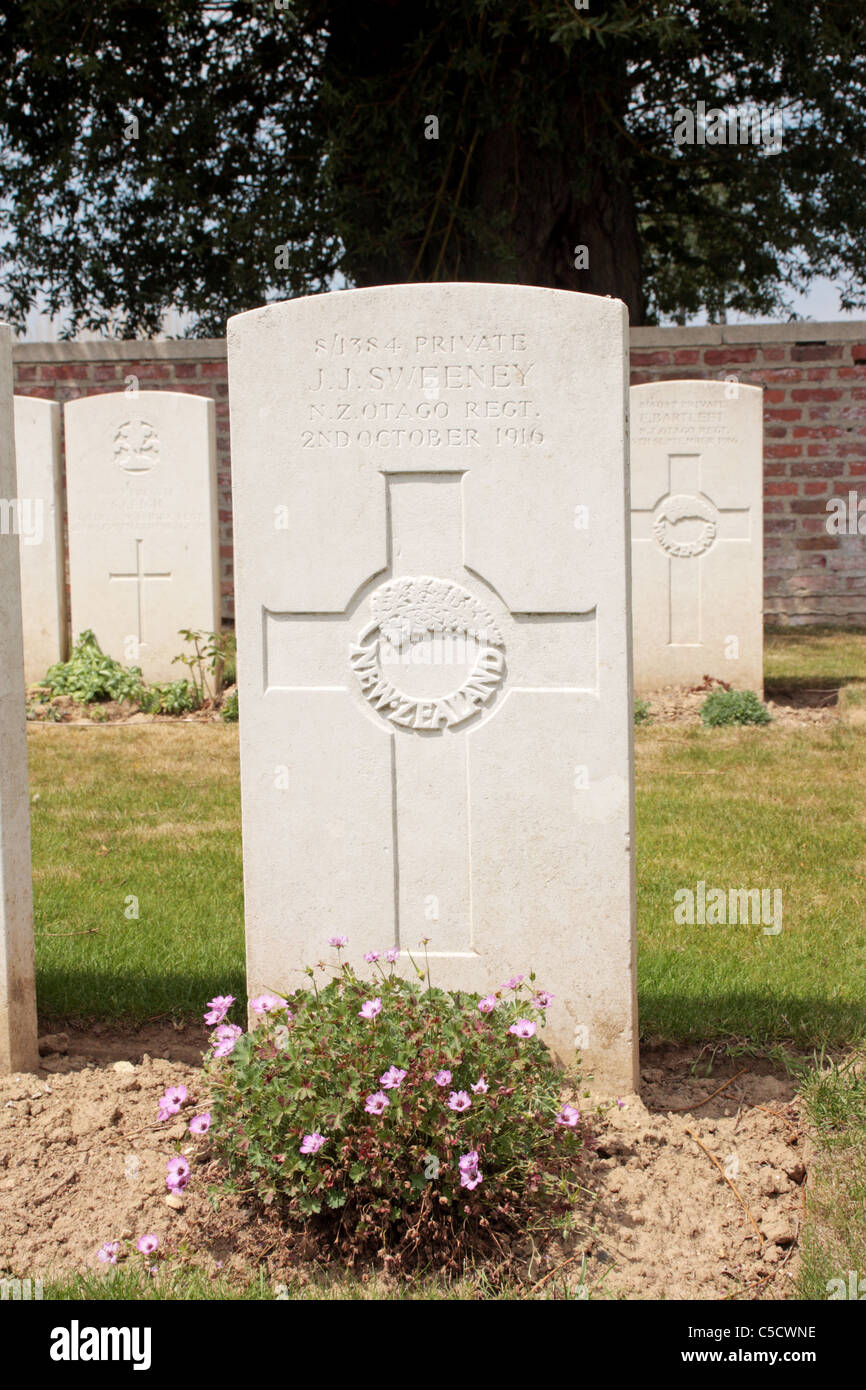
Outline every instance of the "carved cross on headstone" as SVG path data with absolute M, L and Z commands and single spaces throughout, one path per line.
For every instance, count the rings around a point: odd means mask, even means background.
M 142 548 L 143 543 L 142 539 L 136 539 L 136 569 L 131 572 L 109 572 L 109 580 L 133 582 L 136 586 L 136 627 L 135 634 L 138 647 L 146 645 L 144 640 L 143 619 L 144 596 L 143 587 L 145 582 L 153 581 L 170 580 L 172 576 L 170 571 L 166 572 L 146 572 L 143 567 Z
M 667 580 L 668 640 L 671 645 L 700 645 L 702 641 L 702 556 L 719 544 L 727 541 L 748 539 L 750 531 L 750 513 L 748 508 L 720 508 L 701 489 L 701 454 L 668 454 L 668 492 L 652 508 L 632 510 L 632 540 L 661 547 L 667 557 Z
M 383 471 L 386 490 L 383 524 L 388 524 L 388 569 L 369 580 L 341 612 L 322 613 L 264 612 L 265 696 L 279 692 L 342 692 L 392 745 L 393 866 L 395 905 L 395 945 L 414 948 L 425 925 L 425 913 L 435 912 L 435 956 L 474 955 L 470 874 L 472 853 L 469 810 L 472 793 L 471 732 L 520 692 L 551 693 L 597 692 L 596 611 L 569 614 L 511 613 L 487 583 L 464 564 L 462 471 L 400 473 Z

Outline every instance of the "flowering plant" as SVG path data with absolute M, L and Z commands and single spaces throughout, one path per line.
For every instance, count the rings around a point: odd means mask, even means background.
M 346 963 L 326 986 L 294 992 L 287 1001 L 271 994 L 255 1028 L 232 1039 L 229 1051 L 221 1034 L 207 1062 L 211 1145 L 227 1164 L 229 1190 L 249 1192 L 300 1220 L 333 1218 L 355 1250 L 368 1239 L 379 1247 L 409 1242 L 427 1258 L 467 1250 L 481 1229 L 524 1229 L 532 1213 L 562 1217 L 573 1205 L 579 1186 L 576 1161 L 586 1141 L 586 1128 L 575 1107 L 561 1105 L 562 1076 L 537 1034 L 552 996 L 517 977 L 486 997 L 426 987 L 393 974 L 393 958 L 374 985 L 358 978 Z

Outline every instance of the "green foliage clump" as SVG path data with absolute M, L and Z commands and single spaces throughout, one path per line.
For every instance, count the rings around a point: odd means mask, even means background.
M 206 1064 L 210 1085 L 211 1140 L 229 1169 L 228 1190 L 251 1192 L 290 1219 L 319 1222 L 346 1256 L 388 1249 L 395 1256 L 452 1265 L 496 1229 L 521 1233 L 565 1223 L 578 1195 L 577 1161 L 587 1141 L 586 1125 L 574 1107 L 561 1105 L 562 1077 L 536 1034 L 551 996 L 516 979 L 482 1001 L 477 995 L 430 988 L 383 971 L 375 983 L 360 980 L 345 963 L 329 985 L 293 993 L 288 1001 L 269 994 L 250 1001 L 262 1023 L 244 1036 L 229 1024 L 216 1029 L 213 1057 Z
M 634 703 L 634 721 L 635 725 L 639 725 L 646 724 L 651 722 L 651 707 L 649 701 L 641 698 L 635 698 Z
M 214 699 L 225 683 L 232 683 L 236 664 L 236 645 L 234 633 L 183 629 L 178 634 L 193 647 L 193 654 L 181 654 L 172 659 L 174 663 L 180 662 L 188 667 L 193 685 L 197 691 L 200 705 L 207 699 Z
M 714 727 L 735 725 L 764 724 L 771 722 L 771 717 L 767 708 L 753 691 L 726 690 L 719 688 L 711 692 L 701 707 L 700 713 L 704 725 Z
M 228 722 L 237 722 L 239 717 L 238 702 L 238 692 L 235 688 L 226 698 L 223 703 L 221 713 L 222 719 Z
M 49 687 L 54 695 L 66 693 L 82 704 L 105 700 L 141 702 L 144 697 L 144 683 L 141 670 L 138 666 L 125 667 L 113 658 L 103 653 L 93 632 L 88 629 L 82 632 L 74 645 L 68 661 L 55 664 L 48 670 L 43 684 Z
M 234 671 L 235 657 L 234 633 L 211 633 L 183 630 L 180 635 L 193 644 L 194 654 L 175 657 L 189 668 L 192 679 L 148 684 L 138 666 L 125 667 L 113 658 L 103 653 L 93 632 L 85 629 L 80 635 L 67 662 L 52 666 L 42 683 L 53 695 L 67 694 L 83 704 L 109 700 L 137 702 L 146 713 L 178 715 L 199 709 L 206 698 L 214 699 L 227 670 Z
M 220 633 L 218 644 L 219 649 L 218 653 L 220 664 L 218 671 L 221 688 L 226 688 L 236 683 L 237 677 L 237 662 L 236 635 L 234 631 L 227 630 Z
M 201 704 L 201 698 L 198 690 L 185 678 L 176 681 L 165 683 L 153 683 L 148 686 L 143 701 L 143 706 L 149 713 L 177 715 L 198 709 Z

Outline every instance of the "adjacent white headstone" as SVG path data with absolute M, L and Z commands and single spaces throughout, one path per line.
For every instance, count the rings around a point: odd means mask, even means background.
M 18 497 L 25 678 L 28 684 L 42 679 L 50 666 L 67 658 L 67 614 L 61 479 L 61 405 L 35 397 L 14 397 L 14 418 Z
M 632 740 L 624 412 L 627 371 L 627 315 L 619 301 L 539 288 L 452 284 L 382 287 L 301 299 L 242 314 L 228 323 L 239 657 L 248 983 L 250 992 L 303 985 L 303 967 L 322 958 L 331 934 L 349 936 L 348 960 L 364 975 L 363 953 L 398 946 L 403 969 L 426 936 L 434 984 L 485 992 L 530 969 L 555 996 L 545 1036 L 564 1060 L 579 1051 L 599 1086 L 626 1090 L 637 1082 L 632 849 Z
M 38 1069 L 29 806 L 19 558 L 19 538 L 15 521 L 17 494 L 12 397 L 11 329 L 0 323 L 0 551 L 0 1074 Z
M 87 628 L 94 631 L 104 651 L 125 664 L 138 664 L 149 681 L 182 679 L 186 671 L 171 660 L 184 649 L 179 629 L 218 630 L 220 625 L 215 428 L 215 406 L 210 399 L 183 393 L 138 391 L 92 396 L 66 403 L 65 418 L 72 640 Z
M 669 381 L 631 387 L 631 499 L 635 691 L 699 683 L 706 675 L 763 694 L 763 452 L 762 389 L 733 382 Z

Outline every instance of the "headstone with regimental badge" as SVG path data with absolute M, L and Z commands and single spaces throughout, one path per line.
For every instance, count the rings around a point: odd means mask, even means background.
M 731 381 L 668 381 L 631 387 L 631 501 L 635 691 L 641 692 L 701 683 L 704 675 L 763 694 L 763 460 L 762 389 Z
M 182 678 L 186 672 L 172 661 L 184 648 L 180 629 L 218 630 L 220 625 L 215 428 L 214 401 L 187 393 L 136 391 L 90 396 L 66 403 L 65 413 L 72 640 L 87 628 L 95 633 L 103 650 L 125 664 L 140 665 L 146 680 L 163 682 Z
M 0 323 L 0 559 L 0 1074 L 38 1070 L 29 804 L 19 551 L 20 537 L 16 517 L 17 490 L 12 392 L 11 328 Z
M 303 967 L 322 958 L 330 935 L 348 936 L 347 958 L 363 974 L 365 952 L 395 948 L 406 972 L 425 937 L 434 984 L 483 993 L 530 969 L 555 996 L 544 1036 L 563 1059 L 573 1062 L 576 1048 L 598 1086 L 627 1091 L 636 1081 L 630 664 L 624 409 L 627 366 L 627 312 L 619 301 L 541 288 L 474 284 L 416 285 L 349 291 L 267 306 L 228 321 L 231 408 L 248 985 L 250 993 L 304 985 Z

